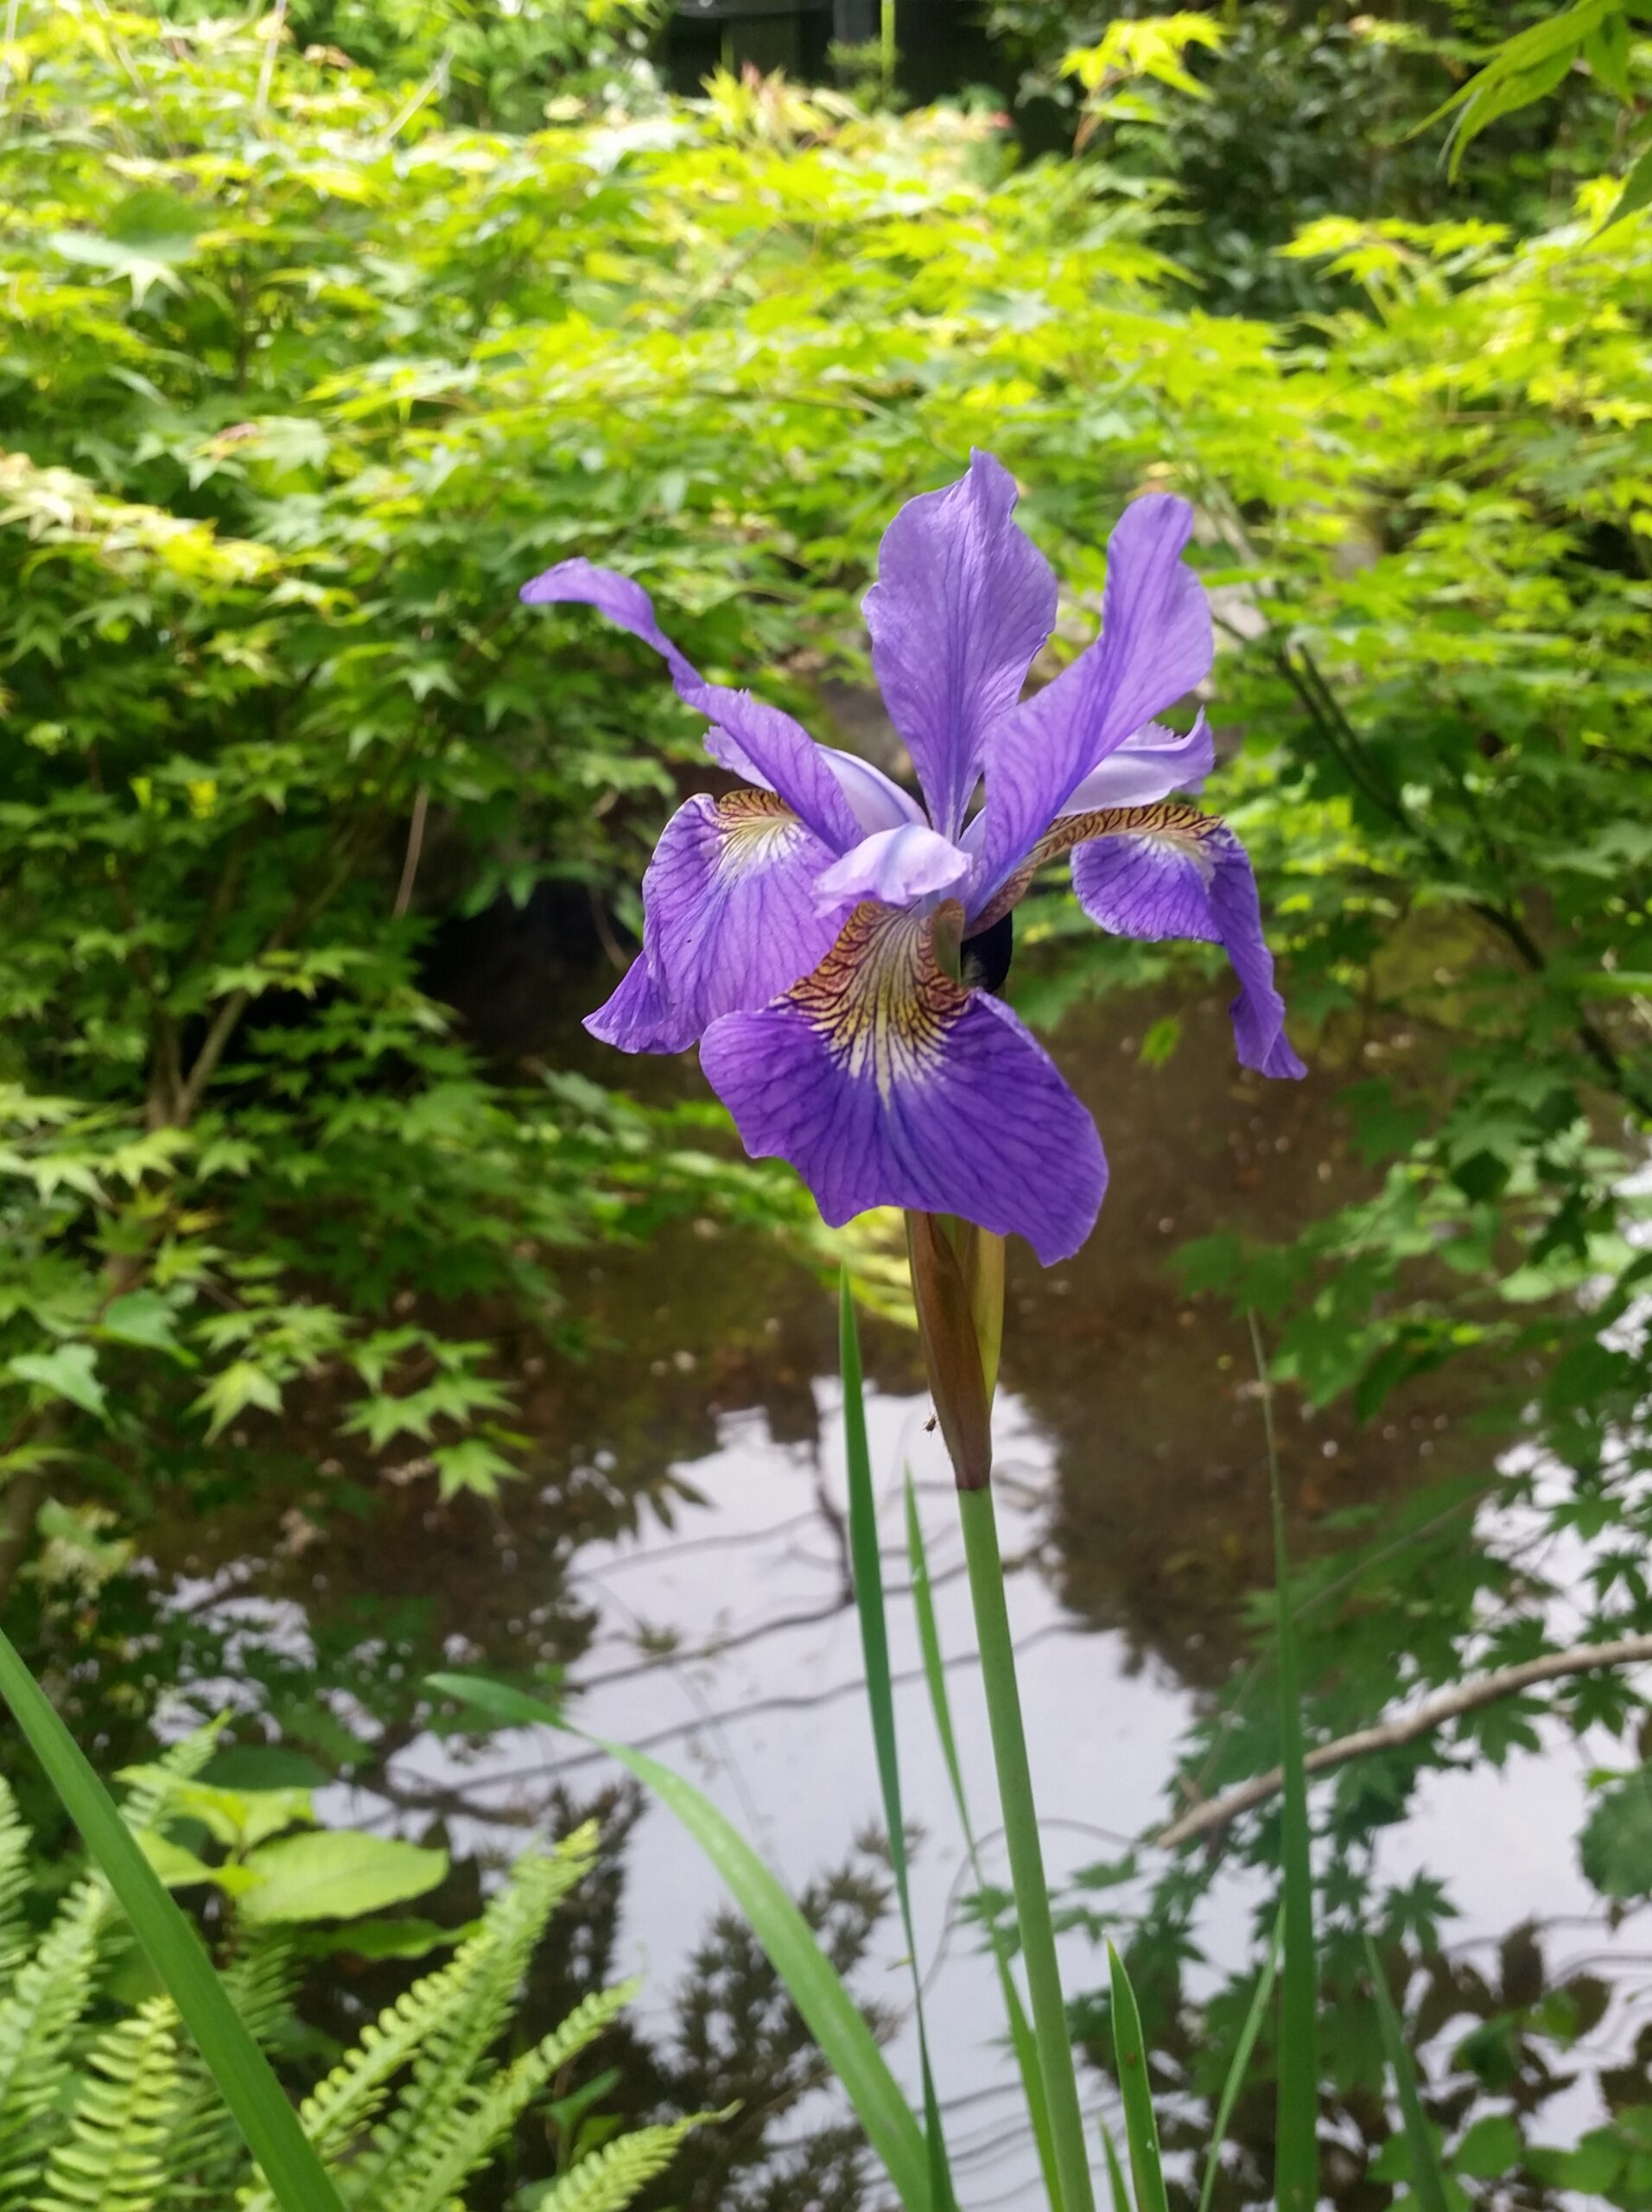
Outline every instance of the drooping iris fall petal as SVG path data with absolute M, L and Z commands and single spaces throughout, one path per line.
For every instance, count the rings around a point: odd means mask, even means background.
M 734 792 L 717 800 L 698 794 L 679 809 L 662 834 L 644 879 L 644 951 L 609 1001 L 586 1021 L 593 1034 L 627 1050 L 677 1051 L 694 1043 L 709 1022 L 726 1014 L 762 1005 L 810 969 L 829 949 L 849 899 L 822 904 L 816 884 L 834 855 L 774 793 L 757 791 Z
M 1079 903 L 1092 920 L 1116 934 L 1147 940 L 1181 938 L 1222 943 L 1242 987 L 1229 1010 L 1241 1063 L 1272 1077 L 1300 1077 L 1306 1071 L 1284 1034 L 1285 1002 L 1274 985 L 1273 960 L 1264 936 L 1254 872 L 1240 840 L 1226 824 L 1186 806 L 1166 804 L 1073 818 L 1052 836 L 1075 844 L 1071 876 Z
M 938 964 L 934 948 L 936 918 L 867 904 L 855 907 L 820 966 L 766 1007 L 714 1022 L 702 1042 L 702 1066 L 754 1157 L 783 1156 L 798 1169 L 832 1226 L 877 1205 L 960 1215 L 995 1233 L 1023 1235 L 1045 1265 L 1077 1251 L 1092 1227 L 1107 1180 L 1102 1149 L 1091 1117 L 1019 1018 L 998 999 L 955 982 Z

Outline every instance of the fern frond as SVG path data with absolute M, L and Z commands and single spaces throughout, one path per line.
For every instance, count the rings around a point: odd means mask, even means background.
M 102 2035 L 89 2053 L 78 2093 L 50 2158 L 43 2195 L 35 2201 L 41 2212 L 159 2212 L 167 2203 L 166 2139 L 175 2114 L 179 2081 L 174 2011 L 168 2000 L 155 1998 Z
M 464 2006 L 472 1962 L 466 1958 L 467 1945 L 443 1967 L 416 1982 L 364 2030 L 361 2041 L 316 2087 L 300 2106 L 300 2121 L 313 2146 L 322 2154 L 339 2152 L 377 2115 L 386 2098 L 390 2082 L 408 2065 L 442 2020 Z M 267 2186 L 259 2185 L 242 2196 L 243 2212 L 276 2212 L 276 2200 Z
M 679 2121 L 643 2128 L 618 2139 L 581 2160 L 537 2201 L 536 2212 L 623 2212 L 646 2183 L 667 2169 L 684 2138 L 699 2126 L 729 2116 L 727 2113 L 695 2114 Z
M 431 2149 L 442 2142 L 454 2117 L 473 2102 L 478 2072 L 507 2023 L 531 1957 L 553 1908 L 594 1863 L 596 1839 L 595 1824 L 588 1823 L 561 1843 L 550 1856 L 518 1860 L 504 1888 L 489 1902 L 478 1930 L 460 1947 L 448 1970 L 457 1983 L 448 2009 L 434 2021 L 418 2044 L 411 2080 L 388 2119 L 375 2129 L 372 2145 L 353 2170 L 359 2186 L 353 2200 L 362 2212 L 387 2212 L 391 2191 L 410 2188 L 428 2172 Z
M 168 2175 L 175 2192 L 201 2195 L 214 2202 L 229 2202 L 234 2183 L 245 2173 L 245 2145 L 213 2076 L 191 2040 L 180 2051 L 178 2111 L 167 2147 Z M 245 2024 L 262 2047 L 281 2037 L 289 2021 L 302 1964 L 290 1934 L 274 1930 L 257 1932 L 244 1939 L 244 1948 L 222 1971 L 226 1990 Z
M 175 1785 L 194 1778 L 213 1754 L 223 1723 L 216 1719 L 199 1727 L 165 1749 L 152 1766 L 142 1771 L 129 1787 L 120 1806 L 127 1827 L 138 1833 L 156 1827 Z
M 70 1891 L 32 1957 L 22 1965 L 0 2005 L 0 2212 L 21 2212 L 34 2202 L 31 2191 L 43 2164 L 45 2126 L 67 2078 L 75 2034 L 97 1986 L 101 1941 L 112 1911 L 112 1898 L 102 1880 L 88 1878 Z
M 406 2065 L 449 1999 L 448 1983 L 457 1961 L 436 1974 L 424 1978 L 400 1997 L 364 2030 L 361 2043 L 322 2080 L 300 2106 L 300 2122 L 314 2148 L 330 2164 L 326 2154 L 338 2152 L 382 2107 L 390 2080 Z M 267 2184 L 260 2183 L 243 2192 L 238 2201 L 242 2212 L 277 2212 L 277 2202 Z
M 0 1989 L 10 1985 L 32 1945 L 23 1915 L 23 1904 L 29 1885 L 29 1853 L 32 1837 L 21 1816 L 14 1794 L 3 1779 L 0 1779 Z
M 291 1933 L 276 1928 L 242 1935 L 240 1949 L 222 1972 L 226 1988 L 245 2024 L 261 2046 L 276 2042 L 289 2031 L 293 2024 L 293 2001 L 302 1976 L 303 1962 Z
M 630 1983 L 588 1995 L 558 2027 L 449 2115 L 439 2138 L 418 2142 L 416 2171 L 405 2161 L 387 2174 L 381 2200 L 384 2212 L 440 2212 L 454 2202 L 466 2178 L 479 2168 L 550 2078 L 604 2032 L 636 1993 L 637 1984 Z

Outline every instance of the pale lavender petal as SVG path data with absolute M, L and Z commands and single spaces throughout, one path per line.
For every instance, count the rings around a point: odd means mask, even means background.
M 1187 938 L 1223 943 L 1242 988 L 1230 1009 L 1241 1063 L 1271 1077 L 1298 1077 L 1306 1071 L 1284 1034 L 1285 1002 L 1274 985 L 1273 961 L 1264 936 L 1254 873 L 1241 842 L 1225 824 L 1186 807 L 1163 806 L 1136 810 L 1162 817 L 1159 823 L 1110 832 L 1077 846 L 1071 862 L 1074 887 L 1083 911 L 1102 926 L 1119 935 L 1148 940 Z
M 824 1217 L 834 1227 L 876 1205 L 956 1214 L 996 1233 L 1023 1235 L 1046 1266 L 1077 1251 L 1092 1228 L 1106 1183 L 1106 1165 L 1093 1121 L 1029 1031 L 1001 1000 L 956 983 L 936 963 L 933 919 L 862 904 L 849 917 L 826 959 L 772 1005 L 715 1022 L 702 1041 L 702 1067 L 734 1116 L 748 1153 L 790 1160 L 812 1190 Z
M 763 1005 L 816 965 L 835 939 L 849 902 L 841 899 L 823 912 L 814 881 L 833 855 L 772 792 L 740 791 L 717 800 L 701 794 L 686 802 L 666 826 L 644 879 L 644 950 L 612 999 L 586 1022 L 592 1033 L 625 1051 L 680 1051 L 721 1015 Z
M 1135 732 L 1083 780 L 1061 811 L 1066 813 L 1152 803 L 1178 792 L 1195 791 L 1214 767 L 1214 743 L 1202 709 L 1190 731 L 1184 735 L 1155 722 Z
M 823 904 L 836 905 L 845 899 L 870 899 L 889 906 L 905 907 L 955 887 L 969 871 L 970 857 L 926 825 L 906 823 L 873 834 L 826 870 L 816 881 L 816 896 Z
M 900 510 L 881 540 L 878 580 L 862 603 L 873 644 L 873 664 L 888 712 L 910 752 L 935 825 L 947 836 L 956 836 L 981 773 L 988 730 L 1018 700 L 1030 665 L 1054 626 L 1058 594 L 1050 565 L 1012 519 L 1017 489 L 1008 472 L 988 454 L 974 452 L 965 477 L 942 490 L 914 498 Z
M 794 812 L 836 853 L 856 842 L 861 828 L 820 748 L 792 716 L 748 693 L 708 683 L 659 628 L 649 594 L 633 580 L 579 558 L 562 563 L 524 585 L 518 594 L 525 604 L 577 603 L 589 605 L 651 646 L 664 659 L 679 696 L 726 733 L 753 780 L 783 796 Z
M 969 897 L 971 917 L 985 909 L 1090 772 L 1131 734 L 1181 697 L 1208 673 L 1212 656 L 1211 622 L 1203 585 L 1181 557 L 1192 530 L 1193 511 L 1185 501 L 1166 494 L 1148 494 L 1128 506 L 1109 540 L 1101 636 L 1075 662 L 993 730 L 988 749 L 982 860 Z

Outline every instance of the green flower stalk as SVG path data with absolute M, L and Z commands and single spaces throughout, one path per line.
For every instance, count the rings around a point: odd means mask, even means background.
M 1004 1287 L 1004 1240 L 969 1224 L 943 1216 L 909 1213 L 905 1219 L 915 1304 L 937 1421 L 955 1468 L 969 1580 L 1038 2058 L 1060 2195 L 1056 2212 L 1094 2212 L 1090 2162 L 1054 1936 L 991 1490 L 990 1410 L 1001 1346 Z

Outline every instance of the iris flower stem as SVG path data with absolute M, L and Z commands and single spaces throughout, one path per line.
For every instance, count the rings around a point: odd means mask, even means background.
M 1094 2198 L 1064 2000 L 1063 1996 L 1004 1588 L 1004 1578 L 990 1485 L 957 1493 L 1006 1838 L 1034 2028 L 1062 2198 L 1052 2212 L 1094 2212 Z

